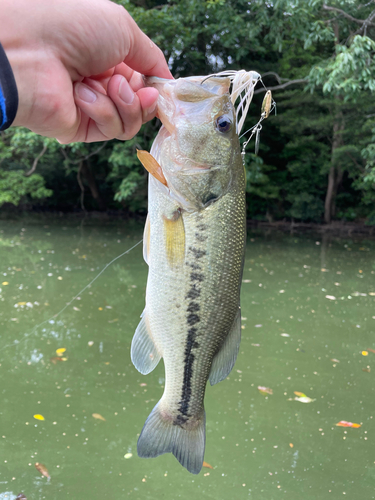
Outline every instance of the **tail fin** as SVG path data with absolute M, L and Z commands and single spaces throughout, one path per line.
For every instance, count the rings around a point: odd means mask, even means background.
M 190 472 L 194 474 L 198 474 L 202 468 L 205 448 L 205 413 L 203 409 L 203 416 L 196 428 L 190 430 L 185 429 L 169 420 L 163 419 L 158 403 L 154 408 L 145 423 L 140 436 L 138 440 L 137 449 L 139 457 L 144 458 L 153 458 L 165 453 L 173 453 L 182 466 Z

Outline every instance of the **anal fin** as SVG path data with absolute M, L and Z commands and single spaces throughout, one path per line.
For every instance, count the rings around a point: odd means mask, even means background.
M 219 351 L 215 356 L 212 363 L 209 379 L 211 385 L 215 385 L 225 379 L 231 371 L 234 365 L 238 355 L 241 338 L 241 309 L 239 308 L 230 331 Z
M 161 355 L 158 351 L 155 345 L 148 327 L 147 323 L 146 310 L 144 310 L 141 316 L 141 320 L 134 334 L 131 346 L 131 359 L 136 369 L 141 373 L 145 375 L 153 371 L 161 359 Z

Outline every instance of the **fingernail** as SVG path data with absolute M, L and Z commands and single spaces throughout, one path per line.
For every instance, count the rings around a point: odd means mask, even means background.
M 119 86 L 119 90 L 118 92 L 120 97 L 126 104 L 130 104 L 133 102 L 134 98 L 135 95 L 130 86 L 125 78 L 122 78 L 122 79 Z
M 94 103 L 97 99 L 97 95 L 85 85 L 80 83 L 76 85 L 76 92 L 79 98 L 84 101 L 88 103 Z
M 154 113 L 157 106 L 157 100 L 154 104 L 144 110 L 144 116 L 147 117 L 153 114 Z

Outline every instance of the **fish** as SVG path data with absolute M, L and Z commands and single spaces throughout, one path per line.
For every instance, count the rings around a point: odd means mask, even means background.
M 241 71 L 203 77 L 199 76 L 169 80 L 152 77 L 145 78 L 145 85 L 155 87 L 159 92 L 157 110 L 158 116 L 163 124 L 149 152 L 138 151 L 138 157 L 149 173 L 148 211 L 143 240 L 143 255 L 148 267 L 145 307 L 131 344 L 131 359 L 137 370 L 145 375 L 151 372 L 163 357 L 165 372 L 164 393 L 145 422 L 137 444 L 138 457 L 153 458 L 165 453 L 172 453 L 190 473 L 197 474 L 202 470 L 205 448 L 205 418 L 204 399 L 207 381 L 214 385 L 225 379 L 233 368 L 239 349 L 241 337 L 240 289 L 243 270 L 246 239 L 246 178 L 239 139 L 239 118 L 232 100 L 242 96 L 238 109 L 246 113 L 256 83 L 260 77 L 257 73 Z

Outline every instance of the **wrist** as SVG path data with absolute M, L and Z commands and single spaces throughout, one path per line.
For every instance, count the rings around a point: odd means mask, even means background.
M 14 121 L 18 107 L 18 93 L 16 84 L 12 69 L 2 45 L 0 43 L 0 130 L 4 130 L 10 127 Z

